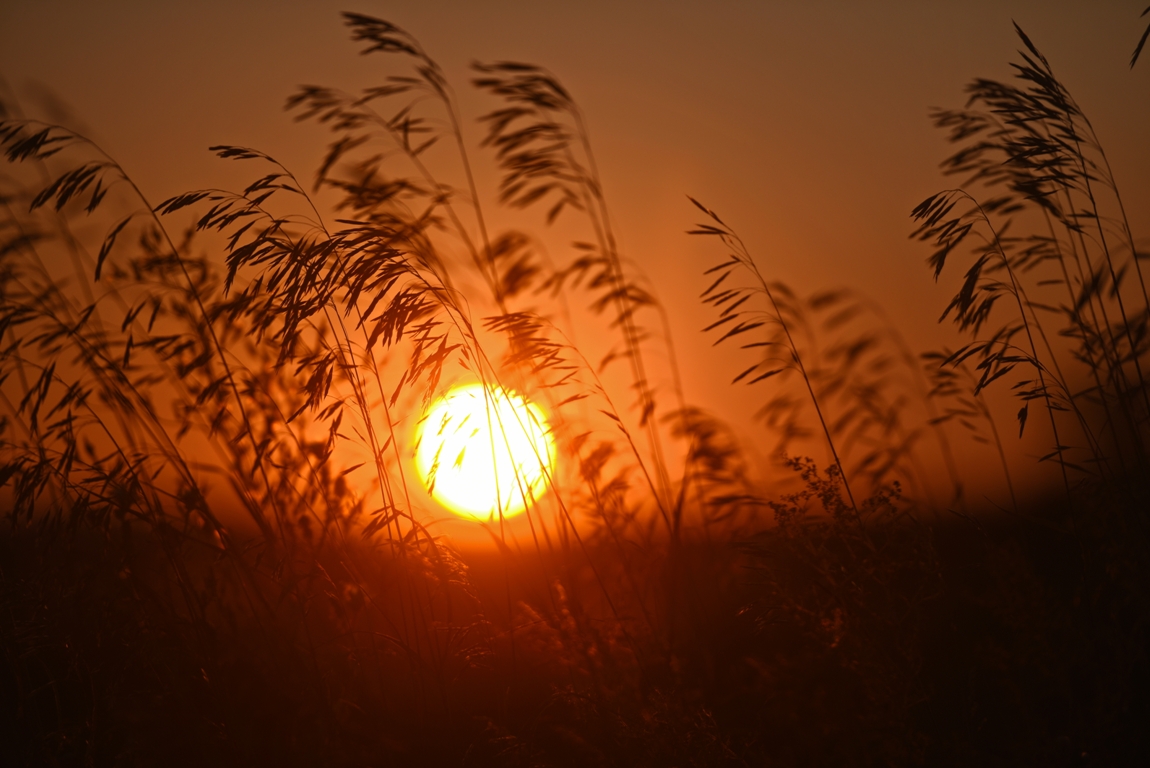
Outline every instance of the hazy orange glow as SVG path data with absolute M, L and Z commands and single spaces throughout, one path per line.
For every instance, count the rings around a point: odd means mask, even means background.
M 460 516 L 482 520 L 517 515 L 545 493 L 555 461 L 554 441 L 543 411 L 516 393 L 480 384 L 472 384 L 455 387 L 435 401 L 418 429 L 415 459 L 418 474 L 431 495 L 441 504 Z
M 703 201 L 739 231 L 769 280 L 786 283 L 802 296 L 847 286 L 877 303 L 911 350 L 956 349 L 962 342 L 951 327 L 935 323 L 954 283 L 931 281 L 922 244 L 910 239 L 910 210 L 928 194 L 961 182 L 936 167 L 952 151 L 927 118 L 929 107 L 958 107 L 968 77 L 1013 78 L 1008 62 L 1019 44 L 1011 21 L 1018 21 L 1063 76 L 1097 128 L 1114 168 L 1145 168 L 1150 156 L 1144 128 L 1150 118 L 1147 58 L 1132 70 L 1127 65 L 1140 31 L 1141 3 L 1035 3 L 1031 0 L 973 0 L 944 3 L 714 3 L 692 2 L 472 3 L 396 0 L 384 15 L 416 36 L 454 84 L 485 226 L 493 233 L 516 229 L 538 237 L 560 270 L 581 256 L 568 245 L 589 238 L 585 217 L 568 210 L 547 230 L 543 208 L 524 211 L 498 205 L 498 174 L 476 118 L 499 103 L 469 87 L 472 61 L 514 60 L 545 65 L 570 90 L 586 120 L 622 257 L 666 309 L 667 336 L 674 340 L 684 402 L 700 405 L 730 425 L 740 443 L 755 451 L 764 478 L 781 477 L 769 464 L 778 431 L 758 417 L 773 379 L 751 387 L 729 385 L 751 362 L 739 345 L 711 346 L 716 337 L 699 332 L 716 319 L 698 300 L 703 269 L 713 264 L 714 243 L 682 234 L 698 220 L 685 194 Z M 338 14 L 355 3 L 203 3 L 190 15 L 182 4 L 121 0 L 110 4 L 58 0 L 51 2 L 0 2 L 0 91 L 21 97 L 26 115 L 72 126 L 93 138 L 124 167 L 153 203 L 196 188 L 241 189 L 254 180 L 255 165 L 217 160 L 205 148 L 231 142 L 263 150 L 302 178 L 310 174 L 330 137 L 325 127 L 293 122 L 282 105 L 302 82 L 356 91 L 405 72 L 405 57 L 360 57 Z M 592 293 L 569 292 L 570 322 L 556 310 L 555 319 L 588 360 L 599 362 L 611 352 L 618 336 L 591 311 Z M 958 461 L 974 464 L 964 490 L 971 500 L 1002 493 L 997 455 L 976 442 L 957 441 Z M 1034 484 L 1046 484 L 1051 463 L 1031 464 L 1042 431 L 1028 428 L 1025 437 L 1003 443 L 1007 459 Z M 1150 173 L 1118 173 L 1133 231 L 1145 232 L 1150 203 Z M 452 140 L 431 148 L 430 169 L 456 190 L 463 183 Z M 1002 423 L 1012 423 L 1020 407 L 1006 388 L 987 392 L 989 412 Z M 921 450 L 926 486 L 944 476 L 939 457 Z M 335 223 L 336 188 L 316 191 L 318 210 Z M 608 390 L 628 386 L 626 364 L 606 370 Z M 652 366 L 652 386 L 669 393 L 676 383 L 668 371 Z M 794 452 L 828 460 L 816 433 Z M 428 101 L 420 114 L 442 128 L 446 113 Z M 389 173 L 413 172 L 398 158 L 390 158 Z

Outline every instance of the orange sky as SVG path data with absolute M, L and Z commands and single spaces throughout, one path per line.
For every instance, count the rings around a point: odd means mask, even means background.
M 68 106 L 154 201 L 196 187 L 240 185 L 250 171 L 210 157 L 205 148 L 222 142 L 260 147 L 308 178 L 322 154 L 326 135 L 309 125 L 297 125 L 281 110 L 285 98 L 299 83 L 363 87 L 391 72 L 385 59 L 357 57 L 337 12 L 355 10 L 389 19 L 412 32 L 455 81 L 465 116 L 477 116 L 488 106 L 466 86 L 471 60 L 511 59 L 544 64 L 560 76 L 584 109 L 625 253 L 644 269 L 672 314 L 689 399 L 717 409 L 753 438 L 754 391 L 727 389 L 726 382 L 745 365 L 698 333 L 711 315 L 697 305 L 701 273 L 716 255 L 709 244 L 682 234 L 699 219 L 684 194 L 702 199 L 742 233 L 764 273 L 806 291 L 847 284 L 877 299 L 918 349 L 954 339 L 934 324 L 954 285 L 934 286 L 924 264 L 926 247 L 908 240 L 910 208 L 947 184 L 935 168 L 948 149 L 926 120 L 929 106 L 960 106 L 963 86 L 973 76 L 1006 77 L 1017 46 L 1012 18 L 1030 34 L 1083 106 L 1104 141 L 1139 234 L 1150 237 L 1150 60 L 1131 72 L 1126 64 L 1146 21 L 1137 19 L 1147 0 L 1099 2 L 570 2 L 284 2 L 77 2 L 6 0 L 0 5 L 0 74 L 31 103 L 47 88 Z M 528 215 L 519 224 L 542 231 L 541 217 Z

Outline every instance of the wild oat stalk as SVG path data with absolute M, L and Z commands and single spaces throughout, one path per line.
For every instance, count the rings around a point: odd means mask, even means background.
M 969 101 L 963 110 L 937 110 L 933 119 L 961 148 L 942 165 L 945 171 L 990 188 L 996 196 L 980 203 L 965 190 L 951 190 L 929 198 L 912 212 L 920 226 L 913 236 L 937 246 L 929 261 L 937 279 L 954 249 L 974 236 L 981 240 L 962 286 L 943 314 L 977 339 L 941 361 L 944 366 L 975 358 L 980 375 L 974 393 L 1023 364 L 1034 375 L 1013 385 L 1024 403 L 1018 414 L 1020 433 L 1025 427 L 1029 401 L 1041 399 L 1046 408 L 1056 444 L 1043 459 L 1058 461 L 1066 488 L 1071 487 L 1068 471 L 1120 475 L 1146 465 L 1146 429 L 1150 415 L 1150 388 L 1145 374 L 1150 354 L 1147 289 L 1133 235 L 1112 170 L 1090 122 L 1029 38 L 1016 27 L 1025 48 L 1015 68 L 1022 87 L 979 78 L 968 87 Z M 1009 297 L 1017 316 L 996 328 L 991 325 L 992 309 L 1001 297 Z M 1085 445 L 1074 446 L 1059 435 L 1077 431 Z M 1058 423 L 1062 412 L 1073 416 L 1073 427 Z M 1036 227 L 1024 235 L 1012 234 L 1021 227 Z M 1085 452 L 1086 459 L 1070 458 L 1075 451 Z M 1052 334 L 1045 327 L 1052 321 L 1058 324 Z M 994 328 L 988 337 L 981 336 L 987 326 Z M 1094 423 L 1100 410 L 1103 424 Z
M 1150 38 L 1150 26 L 1149 24 L 1141 36 L 1131 56 L 1130 66 L 1131 70 L 1137 62 L 1148 38 Z M 1150 5 L 1139 16 L 1144 17 L 1150 13 Z
M 640 428 L 644 430 L 655 483 L 654 498 L 663 517 L 668 519 L 671 534 L 677 538 L 683 510 L 672 499 L 673 492 L 660 432 L 655 393 L 642 346 L 647 335 L 636 315 L 644 307 L 658 308 L 658 300 L 627 273 L 619 250 L 583 116 L 572 97 L 553 75 L 537 65 L 509 62 L 472 65 L 482 75 L 472 81 L 479 88 L 503 99 L 507 105 L 480 118 L 489 130 L 483 144 L 494 149 L 503 175 L 500 181 L 500 202 L 522 209 L 548 199 L 547 222 L 553 222 L 567 207 L 583 212 L 591 225 L 596 242 L 574 244 L 582 255 L 550 277 L 545 285 L 558 294 L 568 281 L 576 283 L 586 280 L 590 289 L 601 292 L 591 307 L 598 314 L 612 307 L 612 324 L 622 333 L 623 349 L 610 352 L 600 365 L 601 369 L 614 359 L 626 359 L 631 369 L 631 382 L 636 392 Z M 685 408 L 680 388 L 676 388 L 680 409 Z
M 798 371 L 833 460 L 831 471 L 839 473 L 852 508 L 858 509 L 824 408 L 793 331 L 793 319 L 777 296 L 781 287 L 786 295 L 790 291 L 776 283 L 770 283 L 763 277 L 741 238 L 712 211 L 691 197 L 691 202 L 710 218 L 710 223 L 702 223 L 688 234 L 717 237 L 730 251 L 728 260 L 707 270 L 706 274 L 719 274 L 701 295 L 704 302 L 720 310 L 720 318 L 704 330 L 724 329 L 716 344 L 769 325 L 781 335 L 768 341 L 746 343 L 743 348 L 765 348 L 766 357 L 736 376 L 732 384 L 751 376 L 747 383 L 753 384 L 790 371 Z M 756 284 L 751 288 L 724 288 L 723 284 L 737 268 L 751 275 Z M 743 307 L 756 294 L 765 295 L 771 311 L 765 313 Z

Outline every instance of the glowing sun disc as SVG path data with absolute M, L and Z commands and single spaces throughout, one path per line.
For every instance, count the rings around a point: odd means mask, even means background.
M 434 402 L 418 429 L 415 460 L 417 472 L 428 491 L 437 501 L 458 515 L 483 520 L 519 514 L 545 493 L 555 460 L 554 440 L 542 410 L 515 393 L 478 384 L 454 387 Z

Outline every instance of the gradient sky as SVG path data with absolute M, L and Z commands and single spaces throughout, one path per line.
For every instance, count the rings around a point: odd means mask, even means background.
M 926 119 L 929 106 L 961 106 L 963 85 L 974 76 L 1006 78 L 1018 44 L 1010 23 L 1017 20 L 1045 54 L 1091 118 L 1112 160 L 1137 232 L 1150 236 L 1150 59 L 1131 72 L 1127 60 L 1146 22 L 1137 18 L 1148 0 L 1093 2 L 597 2 L 310 1 L 173 3 L 3 0 L 0 4 L 0 74 L 32 104 L 49 91 L 61 99 L 154 201 L 196 187 L 239 185 L 250 171 L 211 158 L 205 148 L 222 142 L 260 147 L 308 177 L 322 154 L 326 133 L 293 122 L 282 110 L 284 99 L 300 83 L 363 87 L 394 71 L 382 57 L 361 58 L 346 34 L 337 12 L 349 9 L 386 18 L 411 31 L 454 80 L 465 115 L 478 116 L 486 107 L 466 86 L 471 60 L 511 59 L 539 63 L 556 72 L 585 111 L 625 253 L 642 266 L 673 315 L 689 399 L 719 406 L 724 416 L 744 425 L 755 407 L 754 393 L 729 394 L 724 385 L 743 366 L 698 333 L 710 316 L 697 305 L 702 272 L 716 252 L 682 233 L 698 219 L 684 195 L 699 197 L 741 232 L 764 272 L 804 291 L 848 284 L 880 301 L 918 349 L 954 338 L 934 324 L 954 285 L 933 285 L 924 263 L 926 247 L 908 240 L 910 209 L 947 183 L 935 169 L 948 148 Z M 522 220 L 542 230 L 538 216 Z

